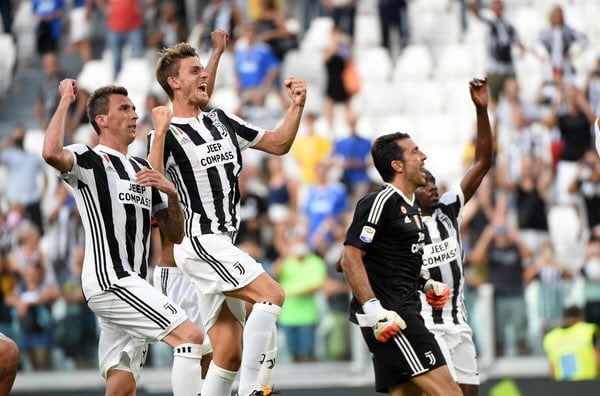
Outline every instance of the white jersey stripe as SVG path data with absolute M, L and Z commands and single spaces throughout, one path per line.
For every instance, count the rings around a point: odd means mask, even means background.
M 415 352 L 412 346 L 406 337 L 402 332 L 398 332 L 396 336 L 393 338 L 395 342 L 398 346 L 413 371 L 413 374 L 416 375 L 427 371 L 422 365 Z
M 394 192 L 392 188 L 386 185 L 386 188 L 379 192 L 371 208 L 367 221 L 372 224 L 377 224 L 383 210 L 385 203 Z
M 96 272 L 97 280 L 103 290 L 106 290 L 109 286 L 109 281 L 108 276 L 106 273 L 106 260 L 104 248 L 102 242 L 104 239 L 102 233 L 101 222 L 96 211 L 91 194 L 87 186 L 80 189 L 81 191 L 85 209 L 87 216 L 90 221 L 90 230 L 92 234 L 93 247 L 95 271 Z

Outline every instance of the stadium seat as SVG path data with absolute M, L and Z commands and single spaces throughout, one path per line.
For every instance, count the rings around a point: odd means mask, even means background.
M 417 81 L 424 80 L 430 78 L 432 74 L 434 65 L 433 58 L 429 49 L 425 44 L 412 44 L 405 47 L 403 51 L 396 61 L 392 75 L 392 79 L 394 82 L 398 82 L 410 80 Z
M 435 76 L 439 79 L 451 78 L 455 79 L 459 78 L 463 78 L 467 80 L 473 77 L 475 71 L 473 66 L 476 59 L 474 58 L 472 50 L 465 45 L 461 44 L 454 44 L 442 47 L 436 57 Z
M 354 61 L 358 69 L 361 78 L 361 82 L 365 83 L 374 82 L 384 82 L 389 80 L 393 66 L 389 53 L 385 47 L 377 46 L 376 47 L 364 48 L 357 50 L 354 57 Z
M 306 31 L 300 44 L 300 49 L 309 51 L 314 50 L 320 51 L 327 46 L 329 37 L 333 28 L 333 20 L 328 17 L 319 17 L 312 20 L 308 30 Z
M 85 90 L 91 93 L 92 92 L 99 87 L 113 83 L 112 74 L 113 76 L 112 63 L 109 63 L 101 59 L 99 60 L 91 60 L 85 63 L 77 79 L 80 87 Z
M 381 31 L 379 17 L 377 14 L 363 14 L 361 15 L 357 15 L 355 19 L 355 29 L 354 44 L 356 50 L 366 48 L 376 47 L 380 45 L 382 41 L 381 36 Z

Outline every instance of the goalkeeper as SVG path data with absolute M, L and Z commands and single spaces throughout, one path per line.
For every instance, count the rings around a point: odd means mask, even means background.
M 420 313 L 421 306 L 418 288 L 422 262 L 422 251 L 426 237 L 415 195 L 415 189 L 426 184 L 426 176 L 422 170 L 426 156 L 406 133 L 397 132 L 379 137 L 374 141 L 371 151 L 374 165 L 386 184 L 379 190 L 363 197 L 357 204 L 352 222 L 347 232 L 340 264 L 352 289 L 353 297 L 350 307 L 350 319 L 361 326 L 362 334 L 372 354 L 377 391 L 395 396 L 423 393 L 433 396 L 461 396 L 461 390 L 451 376 L 442 353 L 433 335 L 425 326 Z
M 464 206 L 474 194 L 492 165 L 493 149 L 493 140 L 487 112 L 488 96 L 486 80 L 474 80 L 470 84 L 471 97 L 476 108 L 477 120 L 477 134 L 475 144 L 474 163 L 467 171 L 461 181 L 460 188 L 449 190 L 440 197 L 435 178 L 429 171 L 425 170 L 427 184 L 416 190 L 417 201 L 422 209 L 422 216 L 426 231 L 426 242 L 423 252 L 423 276 L 431 279 L 424 289 L 429 293 L 421 295 L 422 308 L 421 313 L 427 327 L 435 336 L 444 355 L 451 373 L 461 388 L 464 396 L 477 396 L 479 381 L 476 358 L 476 352 L 471 328 L 467 322 L 463 291 L 464 285 L 463 251 L 459 233 L 459 226 Z M 444 300 L 444 293 L 438 296 L 430 285 L 439 286 L 433 280 L 452 287 L 451 298 Z

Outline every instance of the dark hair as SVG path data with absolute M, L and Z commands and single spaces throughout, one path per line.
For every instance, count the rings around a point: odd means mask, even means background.
M 88 99 L 87 104 L 87 116 L 92 126 L 98 135 L 100 134 L 100 128 L 96 122 L 95 119 L 97 115 L 104 115 L 108 114 L 109 108 L 109 100 L 110 96 L 115 94 L 118 95 L 128 96 L 128 92 L 125 87 L 113 85 L 105 86 L 96 89 Z
M 580 307 L 573 305 L 572 306 L 566 307 L 563 311 L 563 316 L 566 318 L 575 318 L 583 316 L 583 311 Z
M 397 160 L 404 161 L 404 150 L 398 143 L 399 140 L 410 138 L 408 134 L 400 132 L 396 132 L 380 136 L 374 141 L 371 149 L 371 153 L 375 167 L 382 178 L 386 183 L 393 179 L 395 172 L 391 165 L 392 161 Z
M 167 81 L 169 77 L 175 77 L 179 75 L 180 60 L 190 57 L 199 57 L 194 47 L 187 43 L 182 42 L 172 46 L 164 48 L 160 52 L 156 67 L 156 78 L 159 83 L 170 99 L 174 99 L 174 93 Z

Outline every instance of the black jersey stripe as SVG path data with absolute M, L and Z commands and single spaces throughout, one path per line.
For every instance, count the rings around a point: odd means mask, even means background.
M 189 240 L 191 240 L 194 250 L 198 256 L 200 258 L 210 265 L 217 274 L 226 282 L 230 284 L 236 288 L 239 284 L 237 280 L 218 259 L 208 253 L 202 246 L 198 238 L 199 237 L 193 237 Z

